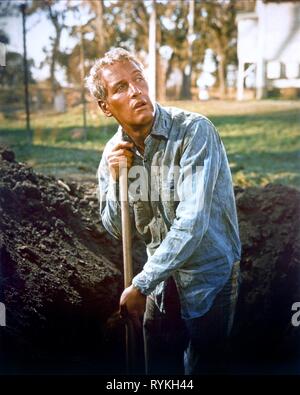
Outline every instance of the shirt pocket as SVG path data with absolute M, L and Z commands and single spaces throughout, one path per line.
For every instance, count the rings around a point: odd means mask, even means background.
M 150 230 L 149 225 L 153 216 L 151 214 L 151 209 L 148 202 L 138 201 L 137 201 L 133 203 L 133 210 L 135 219 L 135 223 L 137 231 L 141 234 L 146 244 L 150 242 L 151 240 L 151 234 Z
M 149 243 L 147 244 L 147 248 L 151 251 L 151 255 L 160 245 L 162 240 L 161 239 L 160 225 L 159 224 L 156 218 L 154 217 L 149 224 L 148 227 L 151 237 L 151 239 Z
M 178 199 L 176 199 L 175 189 L 174 187 L 174 183 L 170 183 L 170 184 L 166 186 L 162 186 L 160 195 L 162 207 L 164 212 L 165 219 L 166 219 L 168 223 L 168 227 L 170 227 L 173 223 L 176 217 L 176 210 L 178 203 Z

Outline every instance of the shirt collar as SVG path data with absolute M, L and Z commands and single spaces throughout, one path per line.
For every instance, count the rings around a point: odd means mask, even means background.
M 156 102 L 155 111 L 155 118 L 150 134 L 153 135 L 157 136 L 161 136 L 167 139 L 168 139 L 170 130 L 171 128 L 171 118 L 167 111 L 161 106 L 157 103 Z

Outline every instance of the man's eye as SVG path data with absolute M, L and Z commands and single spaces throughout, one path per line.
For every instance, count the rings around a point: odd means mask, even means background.
M 116 92 L 120 92 L 124 90 L 125 88 L 125 84 L 123 84 L 119 85 L 116 89 Z

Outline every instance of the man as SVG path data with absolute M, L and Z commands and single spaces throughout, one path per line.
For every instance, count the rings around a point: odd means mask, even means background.
M 120 125 L 118 131 L 107 143 L 98 169 L 100 196 L 100 211 L 103 224 L 114 237 L 121 237 L 121 217 L 118 189 L 119 166 L 126 161 L 129 172 L 129 199 L 133 229 L 143 237 L 147 246 L 148 259 L 140 273 L 135 276 L 130 287 L 123 291 L 119 306 L 134 318 L 144 316 L 144 332 L 147 373 L 182 373 L 191 374 L 209 372 L 218 373 L 217 363 L 221 358 L 232 323 L 238 289 L 240 246 L 237 218 L 231 175 L 224 147 L 214 125 L 204 116 L 173 108 L 164 108 L 152 102 L 148 95 L 148 87 L 141 63 L 127 51 L 118 48 L 110 51 L 95 63 L 87 80 L 88 87 L 106 116 L 115 118 Z

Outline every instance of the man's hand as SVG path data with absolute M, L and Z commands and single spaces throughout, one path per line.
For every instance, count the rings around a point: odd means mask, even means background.
M 143 294 L 136 288 L 131 285 L 124 290 L 121 296 L 120 301 L 120 314 L 124 315 L 128 314 L 137 324 L 139 320 L 143 315 L 145 311 L 146 301 L 146 296 Z
M 119 168 L 122 166 L 126 166 L 128 170 L 131 166 L 133 161 L 133 152 L 129 150 L 134 146 L 134 144 L 130 142 L 122 141 L 115 145 L 110 152 L 107 157 L 109 170 L 115 181 L 119 178 Z

